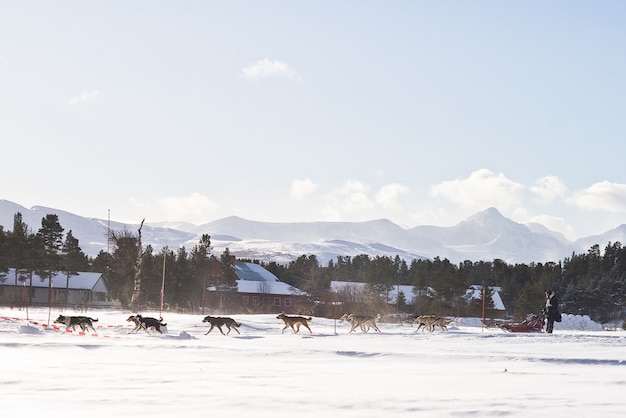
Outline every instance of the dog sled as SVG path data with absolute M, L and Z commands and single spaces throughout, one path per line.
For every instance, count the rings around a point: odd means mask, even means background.
M 544 325 L 545 319 L 545 315 L 541 315 L 529 314 L 527 318 L 523 321 L 516 323 L 509 323 L 498 325 L 502 330 L 506 332 L 521 332 L 525 333 L 530 332 L 542 332 Z

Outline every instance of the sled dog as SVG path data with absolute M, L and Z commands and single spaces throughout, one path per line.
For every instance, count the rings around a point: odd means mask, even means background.
M 312 333 L 312 332 L 307 322 L 313 319 L 310 317 L 307 318 L 302 316 L 287 316 L 282 312 L 275 318 L 283 320 L 285 325 L 281 333 L 284 333 L 285 330 L 290 327 L 295 333 L 299 333 L 300 326 L 304 326 L 306 328 Z
M 340 319 L 346 321 L 350 323 L 351 327 L 350 333 L 354 331 L 359 326 L 363 332 L 369 331 L 370 327 L 373 327 L 376 331 L 381 332 L 377 326 L 376 321 L 382 317 L 378 313 L 375 317 L 371 316 L 357 315 L 353 313 L 349 314 L 344 314 Z
M 233 319 L 228 317 L 218 317 L 206 316 L 202 322 L 204 323 L 208 322 L 211 326 L 205 335 L 208 335 L 216 326 L 223 335 L 228 335 L 233 328 L 239 335 L 238 327 L 242 325 Z M 222 331 L 222 326 L 226 326 L 228 330 L 226 334 Z
M 434 324 L 436 321 L 438 317 L 434 315 L 422 315 L 417 317 L 416 316 L 415 321 L 418 325 L 416 332 L 423 328 L 423 330 L 427 330 L 431 332 L 434 330 Z
M 75 327 L 78 326 L 81 328 L 82 332 L 84 332 L 90 328 L 97 333 L 94 327 L 92 322 L 96 322 L 99 320 L 84 316 L 69 316 L 59 315 L 59 316 L 54 322 L 54 323 L 66 325 L 66 330 L 70 328 L 75 331 Z
M 163 318 L 156 319 L 149 317 L 144 317 L 139 314 L 135 315 L 130 315 L 126 322 L 135 322 L 135 328 L 128 334 L 137 332 L 141 329 L 145 330 L 147 333 L 149 328 L 153 328 L 157 331 L 162 334 L 160 327 L 168 325 L 162 322 Z
M 452 322 L 453 318 L 449 317 L 438 317 L 434 324 L 433 329 L 433 331 L 435 326 L 439 327 L 443 331 L 448 331 L 447 325 L 448 325 Z
M 430 332 L 434 332 L 435 327 L 439 327 L 443 331 L 448 331 L 447 326 L 452 322 L 453 318 L 449 317 L 441 317 L 433 315 L 423 315 L 415 318 L 415 321 L 418 325 L 416 332 L 420 330 L 421 328 L 426 329 Z

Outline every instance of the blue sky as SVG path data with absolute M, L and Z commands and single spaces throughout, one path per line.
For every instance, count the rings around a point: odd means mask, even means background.
M 626 3 L 619 1 L 498 2 L 494 1 L 316 1 L 237 1 L 38 2 L 0 0 L 0 136 L 4 148 L 0 180 L 0 198 L 26 206 L 49 206 L 92 217 L 129 222 L 186 221 L 199 224 L 232 215 L 267 222 L 356 221 L 386 218 L 406 228 L 418 225 L 451 226 L 488 207 L 493 207 L 517 222 L 539 222 L 571 239 L 602 233 L 626 222 L 626 174 L 624 167 L 626 72 Z

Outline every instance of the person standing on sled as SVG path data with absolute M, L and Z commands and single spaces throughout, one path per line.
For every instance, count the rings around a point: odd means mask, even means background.
M 553 291 L 549 290 L 545 292 L 546 300 L 544 311 L 546 318 L 546 326 L 545 333 L 552 333 L 554 324 L 555 321 L 560 322 L 560 314 L 558 306 L 558 300 Z

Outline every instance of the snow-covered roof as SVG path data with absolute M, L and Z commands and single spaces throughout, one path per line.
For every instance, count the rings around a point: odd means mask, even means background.
M 404 285 L 394 285 L 390 290 L 387 297 L 388 303 L 393 304 L 397 303 L 397 298 L 400 291 L 404 296 L 404 301 L 408 304 L 413 304 L 414 296 L 414 286 Z
M 410 304 L 414 303 L 414 286 L 404 285 L 393 285 L 389 290 L 386 295 L 382 294 L 381 296 L 386 296 L 389 304 L 396 304 L 399 292 L 403 292 L 406 303 Z M 368 284 L 360 282 L 331 281 L 330 286 L 331 291 L 336 292 L 346 288 L 353 288 L 357 290 L 363 289 Z M 505 307 L 500 296 L 501 287 L 495 286 L 491 286 L 492 292 L 492 299 L 496 310 L 505 310 Z M 482 285 L 473 285 L 466 291 L 466 297 L 468 300 L 472 298 L 482 299 Z M 433 292 L 430 288 L 428 292 L 431 295 Z
M 103 273 L 89 272 L 81 272 L 68 278 L 66 273 L 58 272 L 52 277 L 52 288 L 59 289 L 70 289 L 89 290 L 97 292 L 107 292 L 107 288 L 101 278 Z M 12 268 L 5 274 L 0 276 L 0 285 L 13 286 L 27 286 L 31 285 L 30 280 L 30 273 L 21 273 L 16 276 L 16 270 Z M 32 286 L 40 288 L 49 288 L 48 277 L 43 278 L 33 272 L 32 277 Z M 26 280 L 20 280 L 21 277 Z
M 234 265 L 234 271 L 238 278 L 237 283 L 237 293 L 244 293 L 278 295 L 306 295 L 308 294 L 292 286 L 282 282 L 273 274 L 258 264 L 245 262 L 236 262 Z M 218 287 L 212 286 L 207 288 L 210 291 L 216 291 Z
M 234 269 L 236 274 L 240 280 L 245 281 L 253 281 L 276 282 L 280 281 L 275 275 L 256 263 L 239 262 L 234 263 Z
M 405 302 L 408 304 L 412 304 L 414 300 L 414 286 L 406 285 L 393 285 L 386 294 L 381 294 L 381 296 L 386 296 L 388 304 L 393 304 L 397 303 L 397 297 L 400 291 L 403 293 Z M 331 291 L 337 292 L 343 289 L 352 288 L 359 290 L 363 289 L 368 284 L 360 282 L 331 281 L 330 286 Z
M 273 295 L 306 295 L 308 294 L 286 283 L 278 281 L 273 282 L 265 281 L 238 280 L 237 283 L 239 293 L 257 293 Z
M 331 291 L 336 292 L 340 291 L 340 290 L 348 288 L 358 290 L 364 289 L 367 284 L 362 282 L 355 282 L 335 281 L 331 281 L 330 283 L 330 287 Z
M 494 306 L 496 310 L 504 311 L 505 307 L 503 302 L 500 296 L 501 287 L 497 286 L 488 286 L 491 290 L 491 295 Z M 471 285 L 468 289 L 466 293 L 466 299 L 482 299 L 482 285 Z

